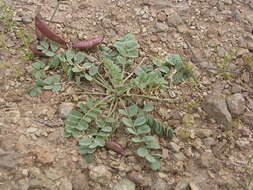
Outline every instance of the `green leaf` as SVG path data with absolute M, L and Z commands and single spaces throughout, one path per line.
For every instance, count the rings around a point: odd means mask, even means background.
M 165 66 L 163 66 L 159 68 L 160 71 L 166 74 L 167 73 L 169 72 L 169 67 Z
M 154 142 L 150 142 L 146 144 L 148 146 L 145 146 L 149 149 L 160 149 L 160 145 L 158 143 Z
M 138 107 L 136 105 L 133 105 L 129 106 L 127 110 L 128 112 L 129 117 L 132 117 L 137 115 L 138 111 Z
M 137 137 L 133 137 L 132 139 L 131 137 L 131 141 L 137 143 L 143 142 L 143 140 L 141 138 Z
M 143 140 L 146 144 L 147 143 L 151 141 L 154 141 L 155 139 L 155 137 L 153 136 L 145 136 L 144 138 L 143 136 Z
M 53 92 L 57 92 L 61 90 L 61 84 L 57 84 L 59 85 L 54 85 L 52 89 Z
M 84 138 L 79 141 L 79 145 L 82 146 L 87 146 L 91 144 L 92 143 L 92 139 L 87 137 L 85 138 Z
M 84 61 L 85 57 L 85 56 L 82 52 L 78 52 L 78 53 L 74 55 L 74 62 L 78 64 L 82 63 Z
M 143 134 L 149 133 L 151 130 L 149 126 L 148 125 L 144 125 L 139 127 L 138 126 L 137 133 L 138 135 Z
M 39 95 L 37 94 L 41 93 L 42 89 L 41 87 L 36 87 L 28 89 L 28 94 L 33 97 Z
M 150 112 L 154 110 L 154 106 L 150 104 L 148 104 L 144 106 L 143 111 L 148 112 Z
M 126 131 L 131 134 L 136 135 L 136 133 L 134 129 L 132 128 L 126 128 Z
M 90 76 L 91 75 L 85 74 L 85 76 L 84 76 L 86 80 L 91 81 L 94 79 Z
M 104 127 L 101 129 L 103 132 L 111 132 L 112 131 L 112 127 L 108 126 Z
M 85 63 L 84 62 L 83 67 L 86 69 L 88 69 L 93 66 L 93 64 L 89 62 Z
M 137 154 L 141 157 L 145 157 L 149 155 L 148 149 L 147 149 L 144 147 L 140 147 L 139 149 L 138 147 Z
M 66 58 L 68 62 L 72 64 L 72 59 L 74 58 L 75 54 L 76 53 L 71 50 L 67 50 L 66 53 Z
M 103 147 L 105 144 L 105 140 L 104 139 L 100 137 L 96 137 L 94 141 L 98 146 Z
M 52 43 L 50 43 L 50 49 L 54 52 L 56 52 L 57 51 L 59 47 L 56 45 Z
M 89 128 L 89 124 L 87 123 L 88 122 L 83 119 L 81 119 L 78 124 L 77 128 L 82 131 L 87 130 Z
M 78 105 L 82 112 L 85 113 L 88 111 L 86 107 L 85 107 L 83 103 L 79 103 L 79 105 Z
M 74 72 L 81 72 L 81 70 L 79 68 L 75 67 L 73 67 L 72 70 Z
M 141 116 L 137 117 L 137 118 L 134 122 L 134 126 L 140 126 L 146 123 L 147 119 L 145 116 Z
M 167 56 L 166 60 L 168 64 L 177 67 L 175 68 L 180 68 L 182 66 L 183 62 L 180 55 L 178 54 L 171 54 Z
M 80 112 L 75 110 L 71 110 L 68 116 L 69 117 L 80 119 L 82 118 L 83 114 Z
M 118 110 L 120 114 L 127 116 L 128 116 L 128 114 L 124 109 L 120 109 Z
M 55 53 L 47 50 L 44 50 L 43 52 L 46 56 L 51 57 L 55 56 Z
M 52 57 L 49 61 L 49 67 L 52 68 L 57 68 L 60 64 L 60 60 L 58 56 L 56 56 Z
M 134 125 L 132 120 L 124 117 L 122 119 L 123 124 L 129 127 L 133 127 Z
M 107 71 L 110 75 L 112 84 L 115 86 L 120 84 L 122 81 L 122 76 L 120 67 L 112 62 L 112 61 L 108 59 L 104 59 L 103 62 L 105 67 Z
M 151 154 L 149 154 L 145 157 L 148 162 L 153 163 L 157 161 Z
M 44 50 L 45 48 L 45 50 L 49 48 L 49 44 L 45 41 L 41 41 L 40 44 L 43 48 Z
M 117 120 L 113 118 L 107 118 L 106 121 L 108 123 L 115 123 Z
M 160 169 L 160 161 L 155 161 L 157 162 L 154 162 L 150 164 L 150 168 L 155 171 Z
M 48 85 L 50 85 L 54 83 L 59 83 L 60 81 L 60 75 L 52 75 L 54 76 L 50 76 L 46 78 L 43 82 Z
M 96 66 L 94 66 L 90 68 L 88 72 L 89 72 L 89 75 L 93 76 L 97 74 L 98 72 L 98 67 Z
M 37 70 L 39 70 L 45 68 L 45 64 L 42 62 L 38 61 L 34 63 L 33 62 L 32 67 L 35 68 Z

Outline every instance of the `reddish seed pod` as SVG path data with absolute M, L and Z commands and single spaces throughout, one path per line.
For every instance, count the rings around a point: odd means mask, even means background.
M 76 42 L 72 44 L 72 47 L 80 50 L 85 49 L 89 49 L 94 48 L 101 43 L 102 43 L 102 42 L 104 38 L 102 37 L 98 37 L 96 38 L 84 41 Z
M 48 38 L 49 39 L 53 41 L 66 47 L 66 43 L 64 39 L 59 36 L 48 27 L 48 26 L 43 20 L 40 14 L 38 13 L 35 17 L 35 26 L 41 33 L 42 34 Z
M 31 51 L 32 51 L 35 56 L 40 57 L 46 57 L 46 55 L 44 53 L 37 49 L 37 44 L 35 42 L 31 42 L 33 43 L 30 43 L 29 47 Z
M 113 141 L 107 141 L 105 145 L 106 148 L 121 154 L 124 155 L 125 153 L 124 149 L 117 143 Z

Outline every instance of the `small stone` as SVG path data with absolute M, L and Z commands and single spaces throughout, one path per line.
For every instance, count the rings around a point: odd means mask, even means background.
M 232 121 L 232 117 L 228 110 L 226 102 L 224 97 L 220 94 L 219 93 L 215 94 L 214 93 L 206 97 L 203 105 L 203 109 L 207 112 L 207 114 L 216 120 L 217 122 L 226 126 L 230 126 L 230 125 Z
M 175 143 L 174 142 L 170 142 L 168 146 L 172 151 L 176 153 L 180 151 L 180 146 L 179 146 Z
M 252 126 L 253 124 L 253 111 L 247 111 L 247 112 L 243 114 L 242 118 L 243 122 L 245 122 L 247 124 Z
M 229 5 L 231 5 L 233 3 L 232 0 L 223 0 L 224 4 Z
M 169 16 L 168 14 L 167 21 L 167 23 L 169 26 L 176 27 L 179 25 L 182 25 L 183 24 L 183 20 L 182 19 L 176 12 L 172 12 Z
M 189 128 L 191 128 L 195 126 L 195 124 L 194 115 L 190 114 L 185 114 L 182 119 L 182 124 L 183 122 L 184 127 Z
M 53 180 L 53 181 L 58 179 L 62 177 L 62 174 L 61 176 L 60 172 L 53 168 L 48 168 L 50 169 L 46 169 L 45 172 L 46 176 L 50 179 Z
M 16 161 L 17 154 L 12 152 L 2 152 L 1 150 L 0 155 L 0 168 L 2 168 L 10 170 L 15 168 L 17 164 L 17 159 Z
M 73 108 L 74 108 L 75 104 L 69 102 L 65 102 L 61 104 L 60 103 L 59 110 L 58 109 L 60 117 L 64 119 L 67 118 L 68 115 Z
M 37 130 L 38 132 L 38 129 L 33 127 L 31 127 L 27 129 L 26 132 L 27 133 L 29 134 L 30 132 L 31 134 L 36 132 Z
M 212 152 L 211 151 L 207 151 L 201 154 L 201 162 L 202 166 L 206 167 L 207 168 L 212 168 L 215 164 L 215 158 Z
M 181 152 L 173 154 L 173 158 L 174 157 L 176 161 L 184 161 L 186 159 L 185 155 Z
M 97 165 L 99 166 L 92 167 L 90 170 L 89 175 L 91 179 L 95 182 L 99 183 L 106 186 L 107 185 L 111 183 L 112 174 L 111 173 L 109 170 L 109 168 L 103 165 Z
M 33 23 L 32 22 L 32 18 L 28 16 L 23 16 L 22 18 L 22 22 L 25 24 Z
M 168 149 L 162 148 L 162 158 L 165 159 L 169 158 L 169 153 Z
M 136 187 L 135 183 L 134 183 L 128 179 L 124 179 L 122 180 L 117 184 L 115 184 L 112 188 L 112 190 L 135 190 L 135 185 Z
M 158 21 L 162 22 L 166 21 L 167 17 L 165 13 L 163 12 L 159 12 L 157 16 Z
M 63 178 L 61 181 L 60 186 L 59 184 L 59 189 L 62 190 L 73 190 L 72 184 L 67 178 Z
M 248 138 L 240 138 L 240 139 L 236 141 L 236 145 L 242 150 L 245 150 L 245 147 L 249 147 L 250 146 L 250 142 L 246 139 Z
M 55 160 L 56 154 L 57 153 L 53 152 L 52 147 L 51 147 L 48 145 L 43 145 L 41 146 L 37 146 L 32 150 L 36 155 L 38 163 L 39 162 L 43 164 L 50 164 Z
M 20 110 L 14 110 L 12 111 L 11 111 L 7 113 L 8 115 L 9 121 L 15 124 L 19 122 L 20 120 L 21 115 L 19 111 Z
M 75 170 L 72 176 L 73 176 L 72 180 L 73 188 L 75 190 L 89 190 L 88 178 L 86 174 L 85 173 L 81 173 L 81 171 L 77 170 Z
M 151 190 L 168 190 L 168 184 L 162 179 L 158 176 L 155 180 L 151 187 Z
M 212 136 L 213 133 L 212 130 L 208 129 L 197 129 L 196 131 L 196 135 L 201 138 L 204 138 Z
M 159 23 L 156 23 L 155 27 L 155 31 L 158 32 L 164 32 L 168 31 L 168 26 L 166 24 L 158 22 Z
M 235 115 L 239 115 L 243 114 L 246 107 L 245 104 L 245 100 L 242 94 L 238 93 L 237 94 L 233 94 L 233 95 L 227 98 L 227 100 L 228 108 L 231 113 Z
M 211 146 L 215 145 L 216 142 L 214 138 L 210 137 L 206 137 L 208 138 L 203 139 L 203 142 L 205 146 Z
M 201 190 L 196 184 L 191 181 L 189 183 L 189 188 L 190 186 L 191 190 Z
M 152 185 L 152 179 L 148 176 L 143 176 L 141 173 L 133 171 L 133 173 L 132 171 L 129 175 L 129 179 L 136 183 L 137 184 L 139 184 L 141 186 L 148 186 L 148 187 Z
M 179 181 L 175 188 L 175 190 L 188 190 L 188 188 L 189 182 L 186 180 L 183 180 Z

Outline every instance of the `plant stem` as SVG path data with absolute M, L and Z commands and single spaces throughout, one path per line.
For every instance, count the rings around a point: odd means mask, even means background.
M 164 99 L 156 97 L 144 95 L 132 94 L 125 94 L 127 95 L 122 95 L 125 96 L 129 97 L 133 96 L 143 98 L 154 100 L 161 101 L 172 102 L 170 103 L 176 102 L 179 100 L 177 99 Z
M 86 117 L 88 113 L 89 113 L 96 108 L 101 104 L 106 102 L 111 96 L 110 94 L 109 96 L 107 96 L 101 100 L 91 108 L 87 111 L 83 117 L 83 118 Z
M 143 58 L 141 62 L 137 65 L 129 75 L 124 79 L 122 84 L 124 84 L 134 73 L 136 68 L 142 65 L 147 58 L 145 58 L 147 57 Z
M 107 96 L 110 94 L 96 92 L 79 92 L 86 95 L 96 95 Z

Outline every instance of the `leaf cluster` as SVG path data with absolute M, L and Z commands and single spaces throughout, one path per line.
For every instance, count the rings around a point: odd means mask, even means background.
M 119 109 L 120 115 L 121 113 L 124 117 L 122 119 L 122 123 L 127 127 L 126 129 L 127 133 L 128 133 L 134 136 L 131 138 L 131 142 L 135 143 L 139 143 L 140 145 L 137 151 L 137 155 L 141 157 L 146 159 L 149 162 L 151 169 L 156 170 L 160 169 L 160 159 L 161 155 L 152 153 L 151 151 L 160 149 L 160 146 L 158 142 L 154 136 L 146 135 L 151 132 L 151 128 L 148 122 L 147 112 L 153 111 L 153 106 L 151 105 L 147 105 L 142 109 L 137 106 L 138 105 L 132 104 L 134 105 L 131 105 L 125 109 Z

